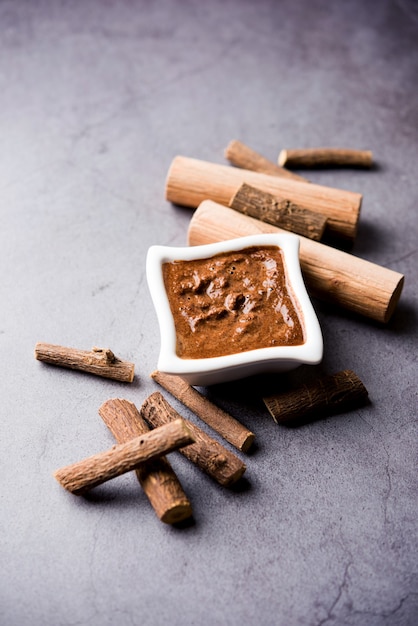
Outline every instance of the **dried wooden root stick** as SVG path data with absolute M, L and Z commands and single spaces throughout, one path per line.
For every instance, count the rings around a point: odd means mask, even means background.
M 321 418 L 363 405 L 368 401 L 368 391 L 356 374 L 350 370 L 344 370 L 334 375 L 322 377 L 312 383 L 304 385 L 293 390 L 263 398 L 265 404 L 275 422 L 279 424 L 291 425 L 296 422 L 314 418 Z
M 233 484 L 244 474 L 246 467 L 241 460 L 194 424 L 185 420 L 196 442 L 179 450 L 182 454 L 219 483 L 225 486 Z M 179 418 L 179 414 L 171 406 L 159 392 L 155 392 L 147 398 L 140 409 L 140 413 L 151 426 L 157 427 L 171 422 Z
M 155 371 L 150 375 L 154 380 L 197 415 L 201 419 L 223 437 L 227 441 L 243 452 L 248 451 L 254 441 L 255 435 L 233 417 L 214 404 L 179 376 L 171 375 L 159 371 Z
M 231 199 L 229 203 L 229 207 L 242 213 L 249 216 L 304 236 L 317 241 L 322 238 L 327 222 L 327 217 L 299 206 L 287 199 L 277 196 L 243 183 L 236 193 Z
M 277 160 L 280 167 L 301 168 L 332 167 L 351 167 L 370 168 L 373 163 L 373 155 L 371 151 L 365 150 L 357 150 L 341 148 L 334 148 L 320 147 L 316 148 L 294 149 L 282 149 Z
M 80 495 L 85 491 L 136 468 L 140 464 L 194 442 L 194 438 L 183 419 L 178 419 L 172 422 L 122 444 L 115 445 L 110 450 L 94 455 L 76 463 L 57 470 L 54 475 L 63 487 L 75 494 Z
M 225 156 L 234 166 L 245 169 L 280 177 L 289 178 L 303 182 L 309 182 L 305 178 L 287 170 L 266 158 L 243 143 L 237 140 L 232 140 L 225 149 Z
M 136 470 L 137 478 L 161 522 L 169 524 L 175 524 L 192 516 L 192 507 L 175 473 L 166 457 L 161 457 L 143 463 Z M 114 436 L 118 443 L 124 443 L 149 431 L 149 427 L 141 416 L 135 405 L 127 400 L 114 398 L 107 401 L 99 408 L 99 413 L 105 423 Z
M 134 364 L 117 358 L 110 349 L 106 349 L 93 347 L 91 351 L 82 350 L 46 343 L 38 342 L 35 347 L 35 359 L 66 368 L 83 371 L 103 377 L 125 382 L 132 382 L 134 378 Z

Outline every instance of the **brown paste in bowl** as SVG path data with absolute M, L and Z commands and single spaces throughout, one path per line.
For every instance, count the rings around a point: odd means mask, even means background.
M 187 261 L 181 260 L 163 263 L 163 278 L 176 328 L 176 351 L 179 358 L 196 359 L 214 357 L 268 347 L 288 345 L 294 346 L 304 343 L 304 335 L 302 325 L 286 280 L 282 252 L 277 246 L 263 246 L 222 253 L 209 258 Z

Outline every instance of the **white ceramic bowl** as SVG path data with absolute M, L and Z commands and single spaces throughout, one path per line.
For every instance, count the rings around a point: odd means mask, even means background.
M 303 281 L 299 260 L 299 236 L 288 234 L 263 234 L 239 238 L 205 245 L 186 247 L 151 246 L 147 254 L 146 269 L 147 281 L 159 323 L 161 343 L 157 367 L 160 371 L 181 376 L 191 384 L 201 386 L 215 384 L 265 372 L 281 372 L 293 369 L 302 364 L 316 364 L 321 361 L 323 353 L 323 340 L 319 323 Z M 176 353 L 176 334 L 175 325 L 164 283 L 162 268 L 164 263 L 179 260 L 187 261 L 207 258 L 220 253 L 239 250 L 256 246 L 277 246 L 282 250 L 287 280 L 297 304 L 297 310 L 302 323 L 305 339 L 304 344 L 293 346 L 289 345 L 262 348 L 216 357 L 196 359 L 180 358 Z

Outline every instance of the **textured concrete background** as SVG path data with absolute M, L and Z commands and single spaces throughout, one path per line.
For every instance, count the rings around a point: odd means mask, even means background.
M 417 245 L 418 11 L 413 0 L 330 2 L 324 0 L 106 1 L 0 0 L 0 199 L 1 311 L 0 315 L 1 389 L 0 623 L 5 626 L 201 625 L 411 626 L 418 623 L 417 526 Z M 150 244 L 184 245 L 191 210 L 171 206 L 164 198 L 164 181 L 171 160 L 177 153 L 224 163 L 223 149 L 235 137 L 274 160 L 282 147 L 329 145 L 373 149 L 378 166 L 372 171 L 323 171 L 310 174 L 313 181 L 364 193 L 360 230 L 353 253 L 406 274 L 406 287 L 392 322 L 385 328 L 315 301 L 324 335 L 326 353 L 321 367 L 286 376 L 220 385 L 205 392 L 257 433 L 257 447 L 247 458 L 247 478 L 236 490 L 223 490 L 177 454 L 170 456 L 194 507 L 194 522 L 181 530 L 160 524 L 132 474 L 113 480 L 82 499 L 65 492 L 52 477 L 53 470 L 114 444 L 97 411 L 108 397 L 125 397 L 139 405 L 157 387 L 148 376 L 155 369 L 159 346 L 158 326 L 145 282 L 144 259 Z M 263 388 L 279 389 L 291 382 L 352 367 L 367 386 L 372 402 L 368 407 L 292 430 L 274 425 L 259 399 Z M 32 358 L 37 340 L 89 349 L 94 345 L 111 347 L 119 356 L 136 362 L 137 380 L 130 386 L 44 365 Z

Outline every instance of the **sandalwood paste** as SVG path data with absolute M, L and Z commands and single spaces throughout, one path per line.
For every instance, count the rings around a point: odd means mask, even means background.
M 215 357 L 267 347 L 302 344 L 304 340 L 303 328 L 290 290 L 287 284 L 282 252 L 277 246 L 263 246 L 222 253 L 209 258 L 187 261 L 181 260 L 163 263 L 163 277 L 176 329 L 176 352 L 179 357 L 190 359 Z

